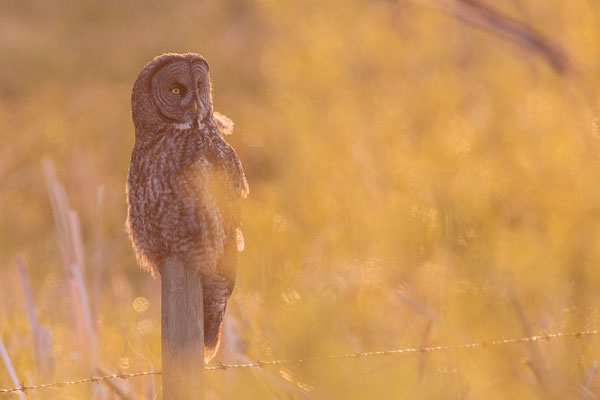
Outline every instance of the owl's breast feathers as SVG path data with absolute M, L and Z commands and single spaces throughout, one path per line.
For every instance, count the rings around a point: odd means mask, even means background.
M 127 186 L 129 210 L 127 225 L 140 265 L 154 273 L 159 272 L 162 261 L 169 256 L 177 256 L 197 266 L 209 280 L 214 278 L 222 282 L 219 286 L 230 295 L 235 281 L 237 259 L 238 237 L 241 233 L 240 208 L 241 198 L 248 194 L 248 185 L 240 162 L 233 148 L 226 143 L 218 133 L 208 135 L 196 127 L 185 131 L 174 129 L 165 131 L 161 138 L 151 143 L 136 143 L 132 155 Z

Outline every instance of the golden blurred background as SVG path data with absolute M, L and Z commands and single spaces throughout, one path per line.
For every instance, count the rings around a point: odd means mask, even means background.
M 0 258 L 0 335 L 20 381 L 31 384 L 90 376 L 89 357 L 111 372 L 133 372 L 160 368 L 160 282 L 139 270 L 124 229 L 126 210 L 124 187 L 134 136 L 130 113 L 130 92 L 137 74 L 148 61 L 164 52 L 199 52 L 210 62 L 215 109 L 236 121 L 234 135 L 228 138 L 243 162 L 251 192 L 242 209 L 246 250 L 241 254 L 237 284 L 228 308 L 226 339 L 218 362 L 303 358 L 375 350 L 467 343 L 547 333 L 600 329 L 600 125 L 597 121 L 600 56 L 600 3 L 587 0 L 559 1 L 423 0 L 227 1 L 87 0 L 0 0 Z M 594 337 L 421 354 L 318 361 L 257 369 L 206 371 L 207 396 L 211 399 L 415 399 L 600 398 L 600 379 L 594 371 L 600 356 L 600 337 Z M 73 279 L 63 265 L 64 239 L 55 220 L 42 164 L 45 156 L 51 159 L 80 225 L 82 277 L 98 346 L 93 349 L 81 336 Z M 29 399 L 149 398 L 160 388 L 160 378 L 143 377 L 115 383 L 122 387 L 91 384 L 29 392 Z M 33 336 L 16 259 L 21 254 L 31 282 L 31 295 L 39 324 L 45 328 L 53 367 L 42 374 L 35 360 Z M 1 366 L 0 389 L 14 386 L 5 366 Z

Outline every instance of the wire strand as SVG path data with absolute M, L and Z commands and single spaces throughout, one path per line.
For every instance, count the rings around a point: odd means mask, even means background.
M 274 365 L 289 364 L 299 364 L 316 361 L 369 357 L 417 353 L 430 353 L 438 351 L 457 350 L 466 350 L 501 345 L 530 343 L 553 340 L 559 338 L 578 338 L 600 334 L 600 330 L 592 330 L 577 332 L 562 332 L 550 334 L 543 334 L 527 337 L 491 340 L 493 341 L 471 343 L 459 345 L 447 345 L 374 351 L 348 353 L 337 355 L 309 357 L 302 359 L 289 359 L 262 361 L 234 364 L 219 364 L 204 367 L 206 371 L 252 368 L 261 368 Z M 98 383 L 108 379 L 126 379 L 143 376 L 156 375 L 161 375 L 161 371 L 146 371 L 133 373 L 118 373 L 100 376 L 92 376 L 88 378 L 27 386 L 23 384 L 19 387 L 0 389 L 0 393 L 26 392 L 32 390 L 51 388 L 59 388 L 85 383 Z

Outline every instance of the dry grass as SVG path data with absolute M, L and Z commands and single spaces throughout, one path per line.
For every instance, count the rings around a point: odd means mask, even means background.
M 130 89 L 138 72 L 149 59 L 165 51 L 202 53 L 211 64 L 216 109 L 235 120 L 236 130 L 230 138 L 246 169 L 252 193 L 243 205 L 246 249 L 241 256 L 238 282 L 228 312 L 228 333 L 221 361 L 304 357 L 358 351 L 464 343 L 547 332 L 573 331 L 600 328 L 600 150 L 597 107 L 600 5 L 585 0 L 490 3 L 511 20 L 523 23 L 565 51 L 570 73 L 561 73 L 539 52 L 482 27 L 472 27 L 425 1 L 332 0 L 325 2 L 226 1 L 222 2 L 22 1 L 3 0 L 0 16 L 0 141 L 0 255 L 0 336 L 19 379 L 29 384 L 88 376 L 95 365 L 111 372 L 135 372 L 160 366 L 159 283 L 138 269 L 123 227 L 126 210 L 124 184 L 134 135 L 129 112 Z M 391 398 L 594 398 L 600 396 L 600 382 L 595 372 L 600 353 L 599 338 L 403 357 L 310 363 L 277 369 L 217 371 L 206 375 L 210 398 L 291 398 L 338 399 Z M 29 394 L 32 399 L 116 398 L 117 391 L 132 398 L 151 398 L 161 380 L 145 376 L 116 387 L 89 385 Z M 52 371 L 44 371 L 34 351 L 49 346 Z M 56 163 L 56 177 L 44 172 L 41 161 L 46 155 Z M 0 387 L 12 387 L 11 375 L 0 367 Z M 25 275 L 16 267 L 18 254 L 23 254 Z

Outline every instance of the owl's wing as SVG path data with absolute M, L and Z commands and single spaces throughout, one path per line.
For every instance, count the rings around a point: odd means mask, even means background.
M 241 220 L 240 216 L 241 200 L 248 192 L 247 182 L 244 176 L 240 161 L 232 148 L 224 142 L 216 143 L 209 160 L 215 168 L 216 178 L 211 191 L 220 211 L 221 222 L 224 235 L 222 255 L 216 260 L 219 277 L 213 277 L 205 290 L 204 302 L 205 336 L 205 361 L 209 360 L 216 352 L 219 346 L 224 313 L 227 299 L 232 293 L 236 281 L 238 252 L 243 249 L 243 237 L 241 231 Z
M 219 269 L 228 282 L 228 287 L 231 291 L 234 286 L 237 267 L 237 253 L 243 249 L 244 243 L 241 227 L 241 199 L 246 197 L 249 191 L 248 185 L 240 162 L 233 148 L 222 140 L 215 148 L 211 161 L 216 168 L 219 184 L 213 191 L 220 209 L 225 237 L 222 256 L 219 261 Z
M 227 182 L 226 185 L 232 192 L 232 196 L 239 201 L 239 197 L 246 198 L 249 193 L 249 187 L 240 161 L 234 149 L 221 138 L 217 143 L 213 143 L 216 148 L 210 160 L 215 165 L 219 167 L 224 176 L 223 180 Z

